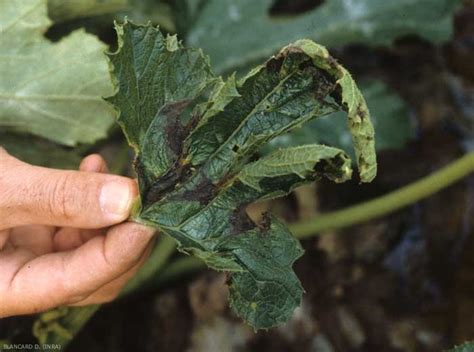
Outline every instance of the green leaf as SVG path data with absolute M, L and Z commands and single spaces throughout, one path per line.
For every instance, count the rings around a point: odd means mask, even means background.
M 81 156 L 77 149 L 67 148 L 41 138 L 28 135 L 13 133 L 4 133 L 0 132 L 0 146 L 4 148 L 12 155 L 28 163 L 40 166 L 64 169 L 77 169 L 81 160 Z
M 376 150 L 395 149 L 404 147 L 415 135 L 415 127 L 409 115 L 409 109 L 405 102 L 394 92 L 381 81 L 377 80 L 370 80 L 359 83 L 361 91 L 367 102 L 377 137 L 376 140 Z M 309 143 L 322 143 L 331 145 L 342 149 L 350 155 L 353 155 L 352 148 L 351 137 L 347 128 L 346 115 L 342 112 L 337 112 L 330 115 L 311 121 L 302 128 L 297 129 L 288 134 L 278 137 L 269 143 L 264 150 L 264 154 L 278 148 L 286 147 Z
M 351 133 L 354 150 L 360 176 L 361 182 L 368 182 L 372 181 L 376 174 L 376 159 L 374 143 L 374 129 L 370 120 L 369 112 L 364 97 L 356 85 L 349 72 L 330 56 L 326 48 L 315 44 L 309 40 L 300 40 L 295 43 L 295 46 L 300 47 L 308 56 L 312 58 L 314 65 L 324 70 L 337 79 L 336 83 L 341 90 L 340 94 L 344 108 L 347 112 L 349 129 Z
M 329 46 L 339 46 L 351 43 L 362 43 L 372 45 L 389 45 L 394 39 L 404 35 L 415 34 L 435 42 L 445 41 L 450 37 L 452 30 L 452 14 L 463 0 L 325 0 L 321 6 L 297 16 L 274 18 L 268 14 L 274 0 L 207 0 L 197 18 L 195 18 L 186 38 L 189 45 L 200 47 L 210 55 L 216 72 L 224 72 L 247 66 L 270 55 L 287 43 L 302 38 L 308 38 Z
M 445 351 L 448 352 L 474 352 L 474 342 L 467 342 L 459 346 L 457 346 L 452 349 Z
M 48 13 L 52 20 L 56 22 L 91 16 L 104 15 L 102 14 L 112 13 L 126 9 L 129 5 L 128 0 L 77 0 L 73 1 L 55 0 L 48 0 Z
M 206 4 L 207 0 L 172 0 L 174 1 L 169 1 L 170 9 L 174 19 L 174 23 L 176 24 L 176 30 L 183 38 L 194 25 L 195 21 L 199 18 L 201 10 Z
M 180 250 L 202 258 L 210 268 L 229 272 L 230 303 L 236 313 L 257 329 L 275 326 L 288 320 L 296 306 L 300 304 L 303 290 L 291 266 L 301 256 L 302 249 L 283 224 L 267 215 L 261 224 L 254 223 L 246 214 L 245 207 L 254 201 L 285 195 L 298 185 L 324 177 L 341 183 L 351 177 L 350 159 L 341 150 L 321 145 L 309 145 L 279 150 L 261 159 L 253 160 L 260 147 L 272 139 L 314 118 L 339 110 L 347 111 L 349 126 L 354 141 L 362 181 L 369 182 L 376 172 L 373 131 L 365 101 L 347 71 L 330 57 L 325 48 L 307 40 L 288 45 L 264 64 L 255 68 L 238 82 L 232 74 L 226 81 L 212 73 L 208 60 L 200 50 L 183 48 L 174 36 L 163 37 L 159 30 L 150 26 L 140 26 L 128 22 L 117 26 L 119 50 L 109 55 L 112 78 L 116 87 L 116 94 L 108 99 L 119 112 L 118 121 L 136 153 L 135 168 L 138 174 L 141 200 L 133 216 L 135 220 L 158 228 L 178 241 Z
M 129 0 L 130 8 L 125 13 L 128 19 L 132 20 L 139 23 L 141 22 L 146 23 L 150 21 L 152 23 L 171 33 L 176 33 L 176 27 L 174 14 L 170 5 L 162 0 Z
M 277 178 L 292 174 L 299 176 L 303 180 L 314 171 L 314 166 L 321 162 L 324 162 L 323 167 L 318 170 L 321 174 L 333 181 L 338 183 L 347 181 L 351 177 L 352 171 L 350 165 L 350 160 L 338 149 L 321 145 L 306 145 L 297 147 L 281 149 L 274 152 L 262 159 L 246 165 L 239 174 L 239 180 L 246 185 L 258 192 L 262 191 L 261 181 L 265 178 Z M 288 190 L 282 194 L 268 194 L 267 197 L 280 196 L 284 195 L 292 190 Z M 296 186 L 297 182 L 291 186 Z
M 0 127 L 31 133 L 59 143 L 71 146 L 81 143 L 91 143 L 106 136 L 106 132 L 113 122 L 113 110 L 102 100 L 101 96 L 111 94 L 111 87 L 107 72 L 107 65 L 103 55 L 105 47 L 97 38 L 80 30 L 74 32 L 59 42 L 53 44 L 44 38 L 43 34 L 50 24 L 47 14 L 46 0 L 0 0 Z

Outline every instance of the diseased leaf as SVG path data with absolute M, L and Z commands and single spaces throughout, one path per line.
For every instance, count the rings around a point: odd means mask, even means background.
M 71 146 L 81 143 L 91 143 L 106 136 L 106 132 L 113 122 L 113 111 L 100 97 L 111 93 L 111 85 L 107 75 L 107 65 L 103 57 L 105 46 L 96 38 L 79 29 L 57 43 L 50 42 L 42 36 L 51 22 L 47 17 L 46 0 L 0 0 L 0 127 L 31 133 L 59 143 Z
M 135 167 L 138 174 L 141 201 L 134 215 L 135 220 L 158 228 L 178 241 L 180 250 L 201 257 L 211 268 L 229 272 L 230 303 L 236 313 L 257 329 L 271 327 L 287 321 L 301 301 L 302 288 L 292 269 L 292 264 L 302 253 L 302 249 L 283 224 L 267 215 L 261 224 L 254 223 L 246 214 L 245 207 L 254 201 L 285 195 L 298 185 L 324 177 L 341 183 L 351 177 L 351 161 L 340 149 L 319 145 L 309 145 L 279 150 L 261 159 L 253 160 L 260 147 L 272 139 L 314 118 L 340 110 L 347 110 L 350 131 L 353 136 L 362 181 L 369 182 L 376 173 L 373 132 L 365 102 L 349 73 L 330 56 L 325 48 L 307 40 L 299 41 L 284 48 L 276 55 L 237 82 L 232 74 L 226 81 L 212 73 L 207 59 L 200 50 L 183 48 L 174 36 L 163 37 L 159 30 L 150 26 L 140 26 L 128 22 L 117 26 L 120 47 L 116 53 L 110 54 L 111 74 L 117 90 L 115 95 L 108 99 L 119 112 L 118 120 L 136 154 Z
M 377 136 L 376 141 L 376 150 L 395 149 L 402 148 L 410 140 L 415 137 L 415 127 L 413 122 L 409 115 L 409 108 L 406 104 L 396 93 L 391 90 L 382 82 L 378 80 L 370 80 L 359 83 L 359 86 L 370 110 L 371 119 Z M 296 129 L 290 133 L 276 138 L 267 145 L 264 150 L 264 154 L 279 148 L 299 145 L 309 143 L 322 143 L 331 145 L 342 149 L 353 156 L 351 138 L 350 132 L 347 129 L 347 118 L 345 112 L 336 112 L 336 113 L 311 121 L 302 128 Z
M 303 179 L 307 178 L 309 174 L 313 173 L 315 165 L 321 162 L 325 163 L 318 170 L 322 175 L 333 181 L 338 183 L 346 181 L 351 177 L 352 171 L 350 165 L 350 160 L 338 149 L 321 145 L 304 145 L 304 146 L 282 149 L 278 150 L 263 158 L 255 162 L 246 165 L 239 174 L 239 180 L 257 191 L 262 191 L 263 184 L 260 184 L 263 178 L 275 178 L 282 177 L 289 174 L 293 174 Z M 280 196 L 290 192 L 287 189 L 286 193 L 266 196 Z M 293 187 L 298 183 L 294 183 Z
M 278 221 L 269 219 L 268 228 L 250 230 L 236 236 L 227 237 L 216 250 L 231 253 L 244 270 L 233 273 L 229 287 L 230 291 L 230 305 L 243 319 L 256 328 L 266 328 L 285 322 L 291 318 L 294 308 L 301 304 L 301 297 L 302 287 L 296 275 L 292 270 L 288 270 L 292 265 L 304 252 L 284 225 Z
M 337 79 L 336 83 L 340 87 L 342 103 L 348 115 L 348 124 L 352 137 L 353 146 L 361 180 L 363 182 L 368 182 L 372 181 L 376 174 L 376 159 L 374 143 L 374 130 L 370 119 L 369 112 L 364 97 L 356 85 L 349 72 L 330 56 L 327 49 L 308 40 L 300 40 L 295 43 L 295 46 L 301 48 L 308 56 L 312 58 L 314 65 L 330 73 L 333 77 Z
M 166 171 L 171 167 L 182 149 L 181 142 L 185 135 L 185 130 L 178 117 L 189 103 L 198 97 L 215 79 L 209 67 L 208 59 L 204 57 L 201 51 L 196 49 L 183 49 L 174 36 L 163 37 L 161 33 L 153 27 L 134 26 L 130 24 L 124 27 L 117 26 L 119 45 L 119 55 L 109 55 L 111 63 L 117 69 L 112 77 L 118 89 L 117 94 L 108 100 L 121 110 L 118 120 L 129 142 L 139 157 L 138 162 L 142 185 L 140 194 L 145 197 L 143 190 L 147 189 Z M 168 181 L 172 186 L 175 179 Z M 161 181 L 161 188 L 166 183 Z
M 216 72 L 226 72 L 241 67 L 245 67 L 267 57 L 287 43 L 302 38 L 308 38 L 329 46 L 340 46 L 352 43 L 362 43 L 370 45 L 389 45 L 396 38 L 407 35 L 414 34 L 435 42 L 445 41 L 450 37 L 452 30 L 452 15 L 463 0 L 327 0 L 314 9 L 299 15 L 274 18 L 268 13 L 275 0 L 208 0 L 203 3 L 198 16 L 194 15 L 191 26 L 186 32 L 187 45 L 201 47 L 211 58 Z

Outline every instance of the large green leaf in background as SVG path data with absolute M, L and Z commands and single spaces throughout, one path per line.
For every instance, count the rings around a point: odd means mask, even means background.
M 103 14 L 116 12 L 124 10 L 129 7 L 129 0 L 47 0 L 48 4 L 48 13 L 52 20 L 57 21 L 61 21 L 90 16 L 95 16 Z
M 462 344 L 453 348 L 454 349 L 447 350 L 444 352 L 474 352 L 474 342 L 466 342 Z
M 107 71 L 107 65 L 103 53 L 105 45 L 92 35 L 80 30 L 74 32 L 59 42 L 53 44 L 44 38 L 43 34 L 50 24 L 47 14 L 46 0 L 0 0 L 0 128 L 8 128 L 37 135 L 59 143 L 72 146 L 78 143 L 90 143 L 104 137 L 114 118 L 113 111 L 100 97 L 111 93 L 111 86 Z
M 169 4 L 162 0 L 129 0 L 129 10 L 122 13 L 128 18 L 138 23 L 147 23 L 150 21 L 154 24 L 159 25 L 162 29 L 172 33 L 176 32 L 175 20 L 173 15 L 172 8 Z M 123 16 L 116 16 L 121 20 L 123 20 Z
M 64 0 L 47 0 L 48 4 L 48 13 L 51 19 L 55 22 L 61 22 L 78 19 L 85 19 L 94 21 L 111 26 L 113 18 L 122 20 L 125 16 L 135 21 L 146 23 L 150 21 L 169 31 L 175 31 L 175 26 L 171 6 L 164 1 L 160 0 Z M 110 15 L 108 16 L 100 16 L 102 15 Z
M 278 54 L 237 82 L 233 75 L 225 81 L 212 73 L 207 59 L 200 49 L 184 49 L 174 36 L 163 37 L 159 30 L 150 26 L 140 26 L 127 22 L 117 26 L 119 50 L 110 56 L 112 78 L 117 89 L 116 94 L 108 99 L 119 111 L 118 121 L 137 155 L 135 165 L 139 181 L 141 201 L 133 215 L 135 220 L 158 228 L 178 241 L 180 250 L 200 257 L 212 268 L 229 272 L 230 304 L 236 313 L 257 329 L 271 327 L 287 321 L 301 301 L 302 288 L 291 266 L 302 253 L 300 246 L 282 223 L 266 215 L 262 224 L 255 224 L 245 212 L 246 206 L 255 201 L 284 195 L 300 184 L 324 177 L 341 183 L 351 177 L 351 160 L 339 149 L 318 145 L 309 145 L 279 150 L 251 163 L 260 147 L 273 138 L 317 117 L 339 110 L 346 111 L 362 182 L 371 182 L 376 172 L 374 133 L 365 101 L 349 73 L 331 57 L 325 48 L 308 40 L 298 41 L 282 49 Z M 203 100 L 204 92 L 210 92 L 207 102 L 195 103 Z M 189 118 L 183 116 L 194 105 Z
M 34 165 L 64 169 L 77 169 L 81 161 L 81 157 L 77 148 L 73 149 L 72 148 L 64 147 L 38 137 L 35 137 L 30 135 L 11 132 L 0 132 L 0 145 L 4 148 L 12 155 L 24 161 Z
M 367 102 L 376 134 L 376 150 L 395 149 L 404 147 L 408 141 L 415 137 L 415 128 L 414 123 L 409 115 L 409 109 L 405 102 L 393 91 L 388 88 L 384 83 L 378 80 L 367 80 L 359 84 L 361 90 Z M 347 123 L 345 114 L 341 112 L 336 113 L 308 122 L 303 128 L 295 129 L 292 133 L 280 136 L 271 141 L 262 152 L 267 153 L 277 148 L 293 146 L 309 143 L 322 143 L 331 145 L 342 149 L 350 155 L 353 155 L 352 149 L 351 136 L 347 129 Z
M 202 48 L 210 57 L 216 72 L 225 72 L 254 63 L 267 57 L 287 43 L 302 38 L 309 38 L 331 47 L 355 43 L 364 43 L 369 45 L 390 44 L 395 38 L 409 34 L 416 34 L 434 42 L 444 41 L 450 37 L 452 24 L 452 13 L 463 0 L 327 0 L 320 6 L 301 15 L 284 18 L 271 18 L 268 12 L 274 0 L 206 0 L 198 16 L 194 16 L 191 27 L 187 30 L 186 44 Z

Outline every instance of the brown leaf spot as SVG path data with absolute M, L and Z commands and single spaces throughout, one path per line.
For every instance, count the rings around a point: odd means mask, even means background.
M 248 215 L 245 209 L 246 209 L 247 204 L 241 204 L 233 211 L 229 219 L 231 225 L 231 229 L 230 234 L 233 235 L 245 232 L 250 230 L 256 227 L 255 223 L 252 220 Z
M 217 188 L 209 178 L 205 178 L 192 190 L 188 190 L 183 193 L 182 198 L 189 201 L 197 201 L 202 204 L 208 204 L 215 196 Z
M 176 184 L 181 183 L 185 179 L 189 177 L 191 173 L 190 165 L 182 165 L 177 161 L 174 166 L 164 174 L 159 177 L 149 188 L 145 193 L 144 202 L 142 203 L 146 206 L 154 203 L 162 198 L 166 194 L 170 192 L 175 189 Z

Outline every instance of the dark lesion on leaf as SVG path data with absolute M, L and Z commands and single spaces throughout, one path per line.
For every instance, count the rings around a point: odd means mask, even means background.
M 313 77 L 315 98 L 328 105 L 327 98 L 330 97 L 338 102 L 337 97 L 342 97 L 340 90 L 338 91 L 339 87 L 334 76 L 325 70 L 322 69 L 315 66 L 313 60 L 304 53 L 301 48 L 294 46 L 289 46 L 275 57 L 274 60 L 278 60 L 282 62 L 286 59 L 292 59 L 299 63 L 297 65 L 298 71 L 304 72 Z M 330 57 L 330 64 L 337 65 L 337 62 L 334 58 Z
M 316 67 L 312 59 L 298 46 L 288 46 L 282 51 L 267 61 L 265 65 L 267 70 L 271 72 L 285 72 L 285 70 L 304 72 L 313 78 L 314 92 L 316 99 L 326 106 L 331 107 L 336 110 L 338 110 L 342 100 L 342 95 L 341 90 L 336 81 L 335 77 L 325 70 L 320 68 Z M 337 68 L 337 60 L 329 56 L 328 61 L 331 68 Z M 331 98 L 336 104 L 330 101 Z
M 301 52 L 302 53 L 297 53 L 301 56 L 305 58 L 298 66 L 299 69 L 302 70 L 302 71 L 307 69 L 310 68 L 317 70 L 317 69 L 314 65 L 311 59 L 305 55 Z
M 193 131 L 198 124 L 202 116 L 198 113 L 195 111 L 193 111 L 189 120 L 185 127 L 185 133 L 186 137 Z
M 246 211 L 246 206 L 247 208 L 248 203 L 239 204 L 231 214 L 229 220 L 231 227 L 230 231 L 230 235 L 235 235 L 246 232 L 255 228 L 256 224 L 253 221 L 248 215 Z
M 337 90 L 339 86 L 338 85 L 335 78 L 331 74 L 326 71 L 315 66 L 312 60 L 308 57 L 298 65 L 299 70 L 305 72 L 313 77 L 314 87 L 314 93 L 317 100 L 327 104 L 327 98 L 330 97 L 334 100 L 333 94 L 337 95 L 338 94 Z M 295 50 L 300 50 L 299 48 Z
M 200 204 L 205 205 L 209 203 L 215 196 L 217 192 L 218 187 L 212 183 L 211 179 L 204 177 L 193 190 L 187 190 L 182 194 L 182 199 L 189 201 L 198 201 Z
M 189 104 L 190 104 L 191 100 L 184 100 L 168 104 L 163 107 L 161 112 L 166 118 L 165 126 L 164 127 L 166 135 L 166 140 L 171 151 L 177 156 L 181 155 L 183 148 L 183 142 L 189 131 L 186 127 L 181 124 L 180 117 L 183 112 Z
M 360 103 L 357 105 L 356 112 L 358 116 L 359 116 L 362 121 L 367 117 L 365 112 L 364 111 L 362 107 L 362 103 Z
M 316 163 L 313 168 L 314 172 L 313 174 L 313 178 L 317 179 L 323 176 L 328 177 L 329 175 L 338 177 L 342 177 L 344 174 L 342 167 L 344 163 L 343 159 L 337 157 L 327 160 L 321 160 Z
M 337 70 L 338 68 L 339 63 L 338 62 L 335 58 L 329 55 L 326 59 L 326 61 L 333 70 Z
M 328 102 L 325 100 L 329 97 L 332 97 L 333 92 L 335 91 L 338 85 L 333 77 L 325 71 L 318 69 L 313 66 L 308 66 L 310 67 L 305 68 L 305 71 L 309 72 L 313 75 L 315 84 L 314 92 L 316 99 L 322 102 Z
M 198 122 L 200 117 L 197 113 L 193 113 L 189 122 L 185 126 L 181 122 L 181 116 L 184 111 L 192 101 L 188 99 L 166 104 L 159 113 L 166 117 L 163 128 L 165 132 L 167 145 L 174 155 L 175 161 L 173 165 L 168 171 L 161 175 L 156 179 L 151 181 L 149 185 L 144 185 L 145 189 L 142 193 L 144 208 L 158 201 L 167 194 L 175 190 L 177 186 L 183 183 L 190 178 L 193 172 L 190 164 L 183 161 L 184 145 L 184 141 Z M 135 169 L 140 179 L 146 179 L 145 175 L 144 166 L 138 156 L 134 164 Z M 197 200 L 211 197 L 210 192 L 206 190 Z
M 342 87 L 338 84 L 335 81 L 333 89 L 330 93 L 329 95 L 333 100 L 335 102 L 336 106 L 335 105 L 336 110 L 339 110 L 343 109 L 344 111 L 348 111 L 348 109 L 347 105 L 343 102 L 342 91 Z
M 271 214 L 267 211 L 262 214 L 262 218 L 259 224 L 260 234 L 264 235 L 268 234 L 269 231 L 271 227 Z
M 277 57 L 281 56 L 285 57 L 292 54 L 298 54 L 307 57 L 307 56 L 301 48 L 297 46 L 291 45 L 288 46 L 283 49 L 285 50 L 280 51 L 280 52 L 277 56 Z
M 144 193 L 144 201 L 142 202 L 145 208 L 149 205 L 151 205 L 161 199 L 165 195 L 172 191 L 192 174 L 191 168 L 189 164 L 184 165 L 179 161 L 177 161 L 174 166 L 152 183 Z M 138 173 L 139 168 L 137 168 Z
M 284 60 L 284 57 L 282 56 L 275 56 L 277 57 L 273 57 L 267 61 L 266 66 L 269 71 L 276 72 L 280 71 L 281 68 Z

